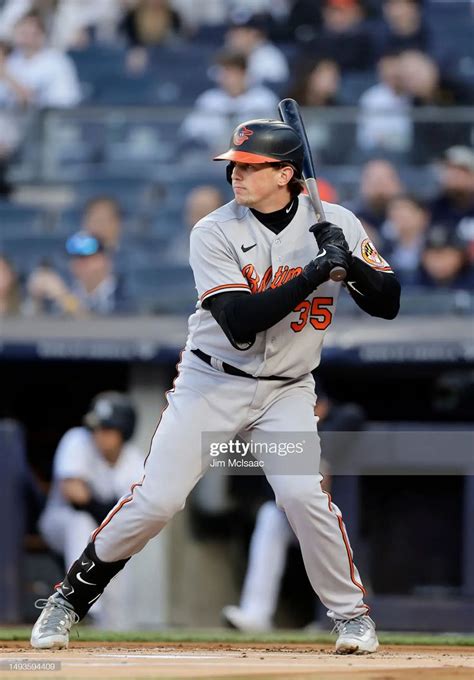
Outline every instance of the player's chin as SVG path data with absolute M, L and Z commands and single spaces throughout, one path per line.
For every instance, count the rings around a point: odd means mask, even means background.
M 240 205 L 249 205 L 250 201 L 250 199 L 248 195 L 244 190 L 240 189 L 234 189 L 234 193 L 235 201 Z

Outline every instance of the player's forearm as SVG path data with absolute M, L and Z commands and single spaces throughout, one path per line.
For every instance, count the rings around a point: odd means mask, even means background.
M 61 492 L 65 499 L 72 504 L 75 503 L 79 503 L 83 504 L 88 502 L 91 497 L 91 493 L 89 487 L 84 480 L 77 478 L 70 478 L 61 480 L 60 485 Z
M 104 502 L 97 499 L 92 496 L 91 497 L 88 502 L 81 503 L 73 502 L 71 504 L 76 510 L 89 513 L 95 520 L 99 524 L 100 524 L 116 503 L 116 499 Z
M 230 340 L 239 343 L 248 343 L 253 342 L 257 333 L 264 331 L 273 326 L 290 313 L 296 305 L 306 298 L 312 292 L 313 286 L 303 276 L 300 275 L 280 286 L 257 294 L 235 293 L 221 294 L 212 299 L 209 305 L 209 309 Z
M 393 319 L 397 316 L 400 305 L 400 285 L 394 274 L 375 270 L 358 258 L 353 258 L 347 277 L 347 288 L 357 305 L 370 315 L 386 319 Z

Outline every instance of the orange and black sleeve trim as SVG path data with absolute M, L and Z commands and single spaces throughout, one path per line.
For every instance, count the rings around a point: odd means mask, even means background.
M 202 304 L 207 298 L 225 291 L 225 292 L 238 291 L 238 292 L 243 291 L 251 292 L 248 284 L 240 283 L 232 283 L 228 284 L 223 284 L 212 288 L 204 292 L 199 298 Z

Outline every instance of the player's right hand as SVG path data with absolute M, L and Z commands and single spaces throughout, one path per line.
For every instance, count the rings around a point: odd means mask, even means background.
M 322 221 L 311 226 L 309 230 L 314 236 L 317 241 L 318 246 L 321 250 L 327 245 L 334 245 L 349 250 L 349 248 L 342 229 L 336 225 L 327 221 Z
M 310 262 L 303 270 L 302 274 L 314 289 L 329 279 L 331 270 L 336 267 L 341 267 L 347 271 L 351 265 L 352 259 L 352 253 L 346 248 L 328 243 L 318 253 L 315 259 Z

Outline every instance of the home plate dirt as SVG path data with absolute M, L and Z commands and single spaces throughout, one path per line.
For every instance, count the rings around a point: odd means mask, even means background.
M 454 680 L 474 677 L 474 649 L 470 647 L 384 647 L 378 654 L 363 656 L 338 656 L 333 653 L 333 647 L 319 644 L 313 645 L 250 644 L 245 646 L 222 643 L 211 644 L 183 643 L 176 644 L 116 643 L 112 644 L 72 642 L 68 650 L 44 651 L 32 650 L 23 642 L 4 643 L 0 647 L 0 677 L 61 678 L 126 678 L 133 680 L 140 678 L 155 678 L 159 680 L 202 678 L 243 680 L 248 678 L 258 680 L 282 680 L 292 678 L 299 680 L 348 680 L 352 677 L 356 680 Z

